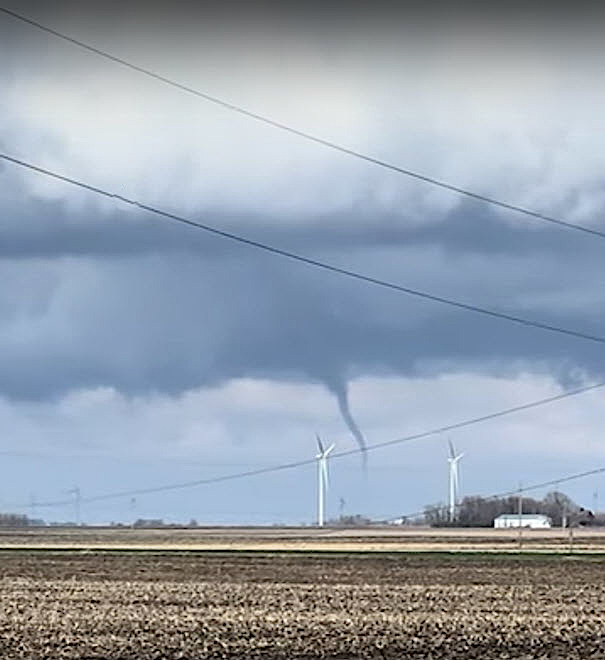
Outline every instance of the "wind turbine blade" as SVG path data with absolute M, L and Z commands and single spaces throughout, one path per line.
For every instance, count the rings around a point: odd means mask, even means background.
M 320 438 L 318 434 L 316 434 L 316 438 L 320 454 L 324 455 L 324 449 Z
M 329 448 L 327 448 L 324 455 L 327 457 L 330 453 L 335 447 L 335 444 L 331 444 Z
M 448 439 L 449 453 L 449 457 L 452 459 L 456 458 L 455 457 L 455 452 L 454 447 L 452 441 Z

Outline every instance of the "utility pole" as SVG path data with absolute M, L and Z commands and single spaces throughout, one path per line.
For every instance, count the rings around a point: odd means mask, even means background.
M 522 491 L 522 484 L 520 481 L 519 485 L 518 506 L 518 523 L 519 533 L 518 537 L 519 551 L 523 550 L 522 549 L 522 544 L 523 540 L 522 535 L 522 528 L 523 530 L 522 523 L 523 510 Z
M 573 516 L 571 511 L 567 514 L 568 521 L 567 519 L 568 529 L 568 543 L 569 545 L 568 550 L 570 554 L 573 552 L 573 527 L 574 521 Z
M 561 523 L 562 528 L 566 528 L 567 526 L 567 505 L 565 502 L 563 506 L 562 519 Z

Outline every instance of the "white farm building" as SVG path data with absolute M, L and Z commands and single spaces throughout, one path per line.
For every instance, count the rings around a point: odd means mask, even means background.
M 548 516 L 540 514 L 503 514 L 494 519 L 494 528 L 518 528 L 520 527 L 536 529 L 544 529 L 552 527 L 552 521 Z

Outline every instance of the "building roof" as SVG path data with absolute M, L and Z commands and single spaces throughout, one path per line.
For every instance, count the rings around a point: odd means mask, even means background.
M 547 520 L 550 518 L 546 515 L 542 514 L 522 514 L 521 516 L 518 514 L 501 514 L 494 519 L 496 520 L 500 520 L 517 519 L 521 518 L 523 520 Z

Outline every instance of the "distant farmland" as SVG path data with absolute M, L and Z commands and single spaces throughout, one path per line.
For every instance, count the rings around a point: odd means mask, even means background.
M 158 550 L 236 551 L 369 552 L 516 552 L 520 549 L 527 552 L 584 553 L 605 553 L 605 528 L 579 528 L 573 530 L 573 536 L 565 529 L 523 530 L 520 538 L 518 530 L 473 529 L 467 528 L 450 529 L 373 527 L 355 529 L 329 528 L 206 528 L 184 529 L 69 528 L 46 527 L 0 530 L 0 549 L 25 549 Z

